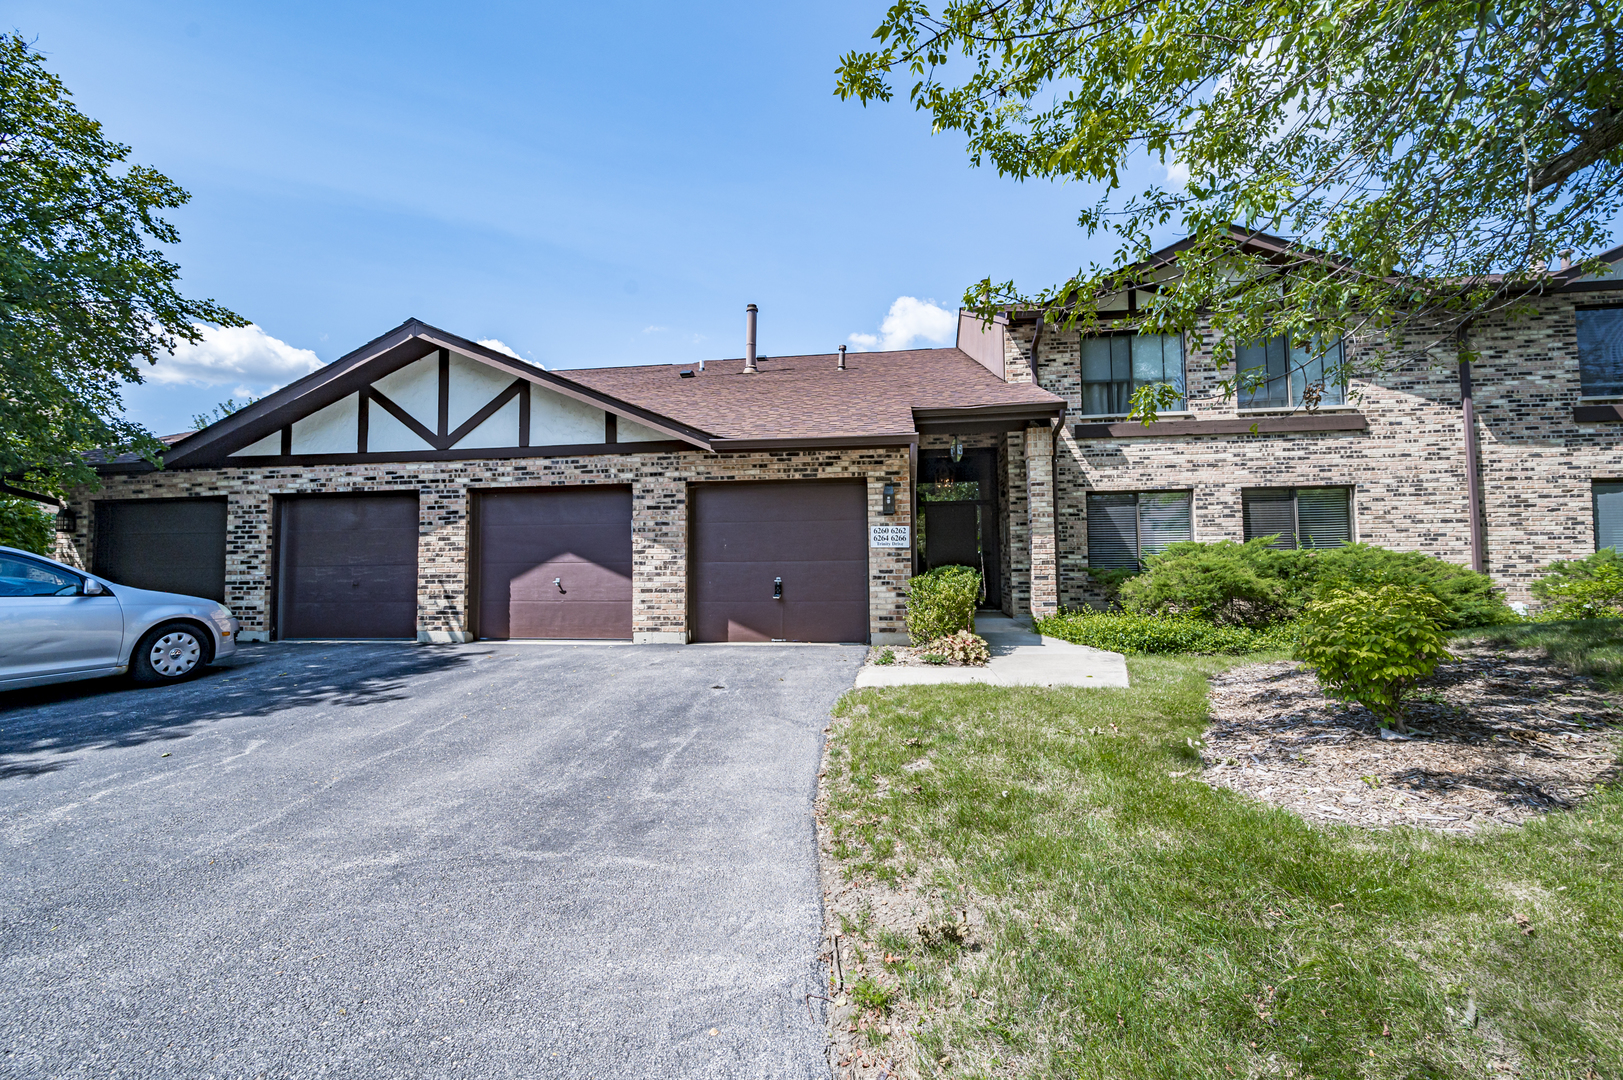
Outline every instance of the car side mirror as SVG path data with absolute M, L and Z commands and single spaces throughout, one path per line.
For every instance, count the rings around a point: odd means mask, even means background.
M 82 593 L 86 596 L 95 596 L 104 595 L 107 591 L 103 585 L 98 581 L 93 579 L 86 579 L 84 583 Z

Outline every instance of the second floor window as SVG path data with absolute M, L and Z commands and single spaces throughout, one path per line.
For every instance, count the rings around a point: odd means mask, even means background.
M 1236 348 L 1239 383 L 1239 408 L 1300 408 L 1314 396 L 1307 388 L 1312 387 L 1317 394 L 1316 406 L 1345 404 L 1345 385 L 1340 381 L 1344 347 L 1339 339 L 1326 347 L 1321 345 L 1292 347 L 1288 337 L 1283 335 Z
M 1174 386 L 1179 396 L 1169 411 L 1181 411 L 1184 407 L 1184 370 L 1182 342 L 1178 335 L 1163 335 L 1123 333 L 1083 338 L 1081 353 L 1083 415 L 1124 416 L 1130 412 L 1132 393 L 1141 386 L 1164 382 Z
M 1588 397 L 1623 397 L 1623 305 L 1612 307 L 1580 309 L 1576 311 L 1577 335 L 1582 394 Z

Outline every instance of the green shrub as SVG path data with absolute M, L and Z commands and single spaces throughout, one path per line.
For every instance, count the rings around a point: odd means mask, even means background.
M 1367 544 L 1351 544 L 1339 548 L 1293 553 L 1302 556 L 1303 567 L 1313 583 L 1313 595 L 1319 597 L 1352 588 L 1374 589 L 1386 584 L 1426 590 L 1445 606 L 1440 622 L 1449 629 L 1507 624 L 1519 621 L 1489 577 L 1463 566 L 1415 552 L 1399 552 Z
M 1183 615 L 1227 625 L 1261 627 L 1288 615 L 1292 606 L 1292 593 L 1286 582 L 1290 575 L 1281 565 L 1295 552 L 1275 551 L 1265 538 L 1239 544 L 1228 540 L 1214 543 L 1184 542 L 1170 545 L 1164 552 L 1147 557 L 1147 571 L 1119 585 L 1119 601 L 1125 610 L 1142 615 Z
M 1315 668 L 1320 683 L 1331 696 L 1359 703 L 1376 715 L 1384 727 L 1393 722 L 1403 731 L 1402 700 L 1418 681 L 1432 674 L 1439 662 L 1449 658 L 1443 621 L 1448 613 L 1444 603 L 1425 590 L 1387 583 L 1376 588 L 1338 591 L 1307 605 L 1301 620 L 1296 657 Z
M 1145 615 L 1082 609 L 1068 610 L 1037 620 L 1036 627 L 1040 633 L 1074 643 L 1115 652 L 1138 654 L 1196 653 L 1235 655 L 1261 651 L 1288 650 L 1295 645 L 1295 627 L 1288 623 L 1281 623 L 1267 629 L 1258 630 L 1236 625 L 1218 625 L 1188 616 Z
M 32 500 L 0 495 L 0 544 L 51 556 L 54 548 L 55 530 L 52 513 L 41 504 Z
M 979 666 L 989 662 L 990 654 L 987 642 L 969 630 L 961 630 L 949 635 L 938 639 L 930 643 L 927 648 L 929 654 L 943 656 L 948 663 L 969 666 Z
M 1147 571 L 1120 586 L 1120 603 L 1124 609 L 1142 614 L 1187 615 L 1226 625 L 1263 626 L 1295 617 L 1312 601 L 1338 591 L 1394 585 L 1431 594 L 1444 604 L 1443 624 L 1449 629 L 1505 624 L 1517 620 L 1488 576 L 1437 558 L 1413 552 L 1399 552 L 1363 543 L 1322 550 L 1274 550 L 1262 538 L 1241 544 L 1230 541 L 1176 544 L 1147 559 Z
M 981 587 L 980 571 L 964 566 L 943 566 L 909 579 L 907 627 L 915 645 L 921 645 L 963 630 L 974 631 L 974 615 Z
M 1547 567 L 1544 574 L 1531 587 L 1532 594 L 1545 605 L 1538 615 L 1540 619 L 1583 620 L 1623 615 L 1623 559 L 1611 548 L 1603 548 L 1582 560 L 1558 560 Z

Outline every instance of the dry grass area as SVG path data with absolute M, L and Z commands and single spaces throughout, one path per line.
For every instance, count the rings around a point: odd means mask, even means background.
M 1518 825 L 1549 809 L 1572 809 L 1599 785 L 1619 778 L 1616 727 L 1623 713 L 1592 679 L 1557 670 L 1540 650 L 1507 650 L 1476 643 L 1455 645 L 1457 661 L 1445 664 L 1418 690 L 1407 713 L 1413 739 L 1382 738 L 1379 724 L 1366 709 L 1326 699 L 1312 673 L 1290 660 L 1242 666 L 1211 678 L 1211 726 L 1201 748 L 1207 781 L 1291 810 L 1310 820 L 1378 828 L 1408 825 L 1465 834 L 1489 825 Z

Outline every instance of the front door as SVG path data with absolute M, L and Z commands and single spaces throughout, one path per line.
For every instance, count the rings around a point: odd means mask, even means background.
M 919 546 L 923 570 L 950 565 L 969 565 L 982 572 L 983 586 L 982 608 L 1001 608 L 1001 579 L 996 476 L 997 450 L 989 448 L 965 448 L 955 462 L 950 451 L 921 451 L 917 491 L 920 513 Z

